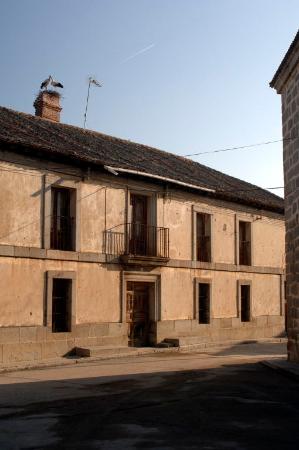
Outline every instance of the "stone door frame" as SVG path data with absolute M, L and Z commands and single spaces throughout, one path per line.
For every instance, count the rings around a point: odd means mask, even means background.
M 121 290 L 122 295 L 121 304 L 121 322 L 126 324 L 126 301 L 127 281 L 140 282 L 146 282 L 154 284 L 154 291 L 155 295 L 154 302 L 154 322 L 161 320 L 161 275 L 157 273 L 146 273 L 140 272 L 122 271 L 121 282 L 122 285 Z

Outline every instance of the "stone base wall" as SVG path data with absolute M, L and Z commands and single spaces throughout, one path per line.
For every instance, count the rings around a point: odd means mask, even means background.
M 21 362 L 32 362 L 65 356 L 71 352 L 77 347 L 108 346 L 106 345 L 124 346 L 128 345 L 127 330 L 127 323 L 100 323 L 96 324 L 82 324 L 74 326 L 72 332 L 62 333 L 53 333 L 50 328 L 42 326 L 14 327 L 0 327 L 0 366 Z M 226 341 L 255 340 L 284 336 L 284 316 L 260 316 L 249 322 L 242 322 L 237 318 L 212 319 L 210 324 L 200 324 L 195 320 L 166 320 L 153 323 L 151 331 L 151 338 L 153 345 L 167 339 L 179 339 L 181 344 L 222 343 Z
M 222 343 L 226 341 L 237 340 L 255 340 L 269 338 L 283 337 L 285 334 L 285 327 L 284 316 L 261 316 L 255 318 L 249 322 L 241 322 L 239 318 L 229 318 L 211 319 L 210 324 L 199 324 L 197 320 L 173 320 L 157 322 L 157 341 L 160 342 L 170 337 L 170 339 L 184 337 L 189 344 L 206 343 Z
M 118 323 L 100 323 L 96 324 L 82 324 L 74 326 L 72 332 L 58 333 L 53 333 L 50 328 L 42 326 L 14 327 L 0 327 L 0 364 L 6 365 L 19 362 L 30 361 L 30 362 L 59 357 L 69 354 L 75 347 L 115 345 L 120 346 L 127 345 L 127 331 L 126 324 Z

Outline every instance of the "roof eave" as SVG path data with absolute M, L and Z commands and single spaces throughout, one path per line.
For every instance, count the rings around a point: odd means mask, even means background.
M 274 88 L 278 94 L 281 94 L 284 86 L 293 71 L 299 63 L 299 29 L 296 35 L 284 57 L 281 62 L 272 79 L 269 84 L 271 88 Z

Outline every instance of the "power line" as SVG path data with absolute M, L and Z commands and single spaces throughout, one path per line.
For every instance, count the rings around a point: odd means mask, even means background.
M 272 144 L 289 140 L 296 139 L 295 137 L 289 137 L 291 138 L 286 138 L 282 139 L 269 141 L 252 144 L 245 145 L 236 147 L 232 147 L 228 148 L 220 149 L 209 151 L 199 152 L 190 154 L 182 155 L 180 156 L 188 157 L 201 155 L 206 154 L 217 153 L 222 152 L 231 151 L 249 148 Z

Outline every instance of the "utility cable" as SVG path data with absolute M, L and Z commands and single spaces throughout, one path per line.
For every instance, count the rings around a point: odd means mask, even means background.
M 256 143 L 255 144 L 251 144 L 235 147 L 226 148 L 209 151 L 200 152 L 183 155 L 180 156 L 188 157 L 201 155 L 215 153 L 231 151 L 256 147 L 260 146 L 267 145 L 290 140 L 297 139 L 294 137 L 289 137 L 291 138 L 286 138 L 282 139 L 269 141 Z

